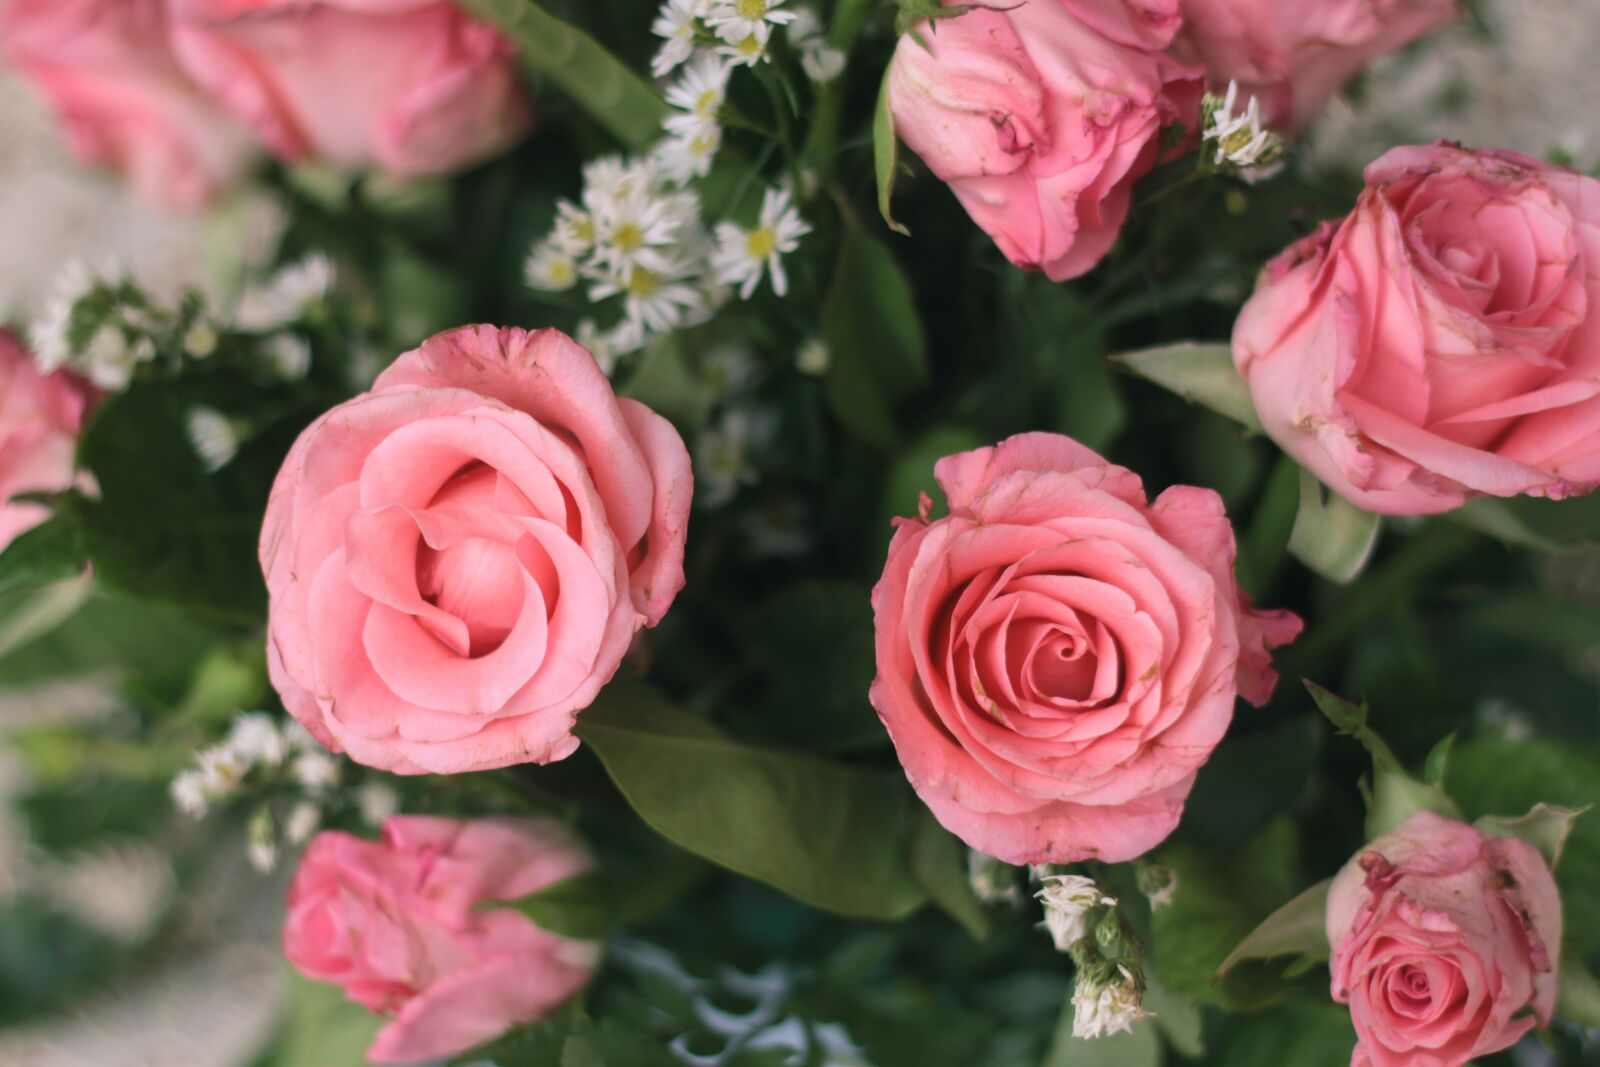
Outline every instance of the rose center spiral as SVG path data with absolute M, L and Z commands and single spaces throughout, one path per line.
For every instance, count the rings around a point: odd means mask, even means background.
M 500 646 L 516 624 L 523 602 L 522 565 L 512 547 L 498 540 L 468 537 L 439 550 L 423 542 L 418 546 L 417 583 L 420 595 L 466 624 L 472 658 L 488 654 Z M 477 466 L 458 473 L 442 488 L 432 503 L 434 507 L 453 506 L 467 511 L 492 508 L 497 474 L 487 467 Z

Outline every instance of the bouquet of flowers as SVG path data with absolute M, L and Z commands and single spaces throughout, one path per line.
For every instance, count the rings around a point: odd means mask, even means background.
M 1451 0 L 0 0 L 0 59 L 50 108 L 73 152 L 169 210 L 205 214 L 210 254 L 176 291 L 94 252 L 62 267 L 50 300 L 0 333 L 0 728 L 16 767 L 0 881 L 0 1029 L 38 1021 L 196 949 L 198 902 L 235 855 L 259 872 L 289 987 L 252 1055 L 258 1067 L 337 1067 L 358 1061 L 509 1067 L 1278 1067 L 1592 1063 L 1600 1017 L 1600 753 L 1596 740 L 1600 487 L 1600 183 L 1565 159 L 1452 140 L 1472 97 L 1431 103 L 1415 137 L 1362 158 L 1314 146 L 1320 116 L 1380 58 L 1392 70 L 1494 25 Z

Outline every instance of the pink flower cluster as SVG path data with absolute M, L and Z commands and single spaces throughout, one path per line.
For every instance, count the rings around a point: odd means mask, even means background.
M 492 28 L 471 19 L 443 0 L 0 0 L 0 53 L 35 85 L 54 109 L 78 157 L 122 171 L 138 193 L 151 200 L 190 210 L 206 203 L 247 169 L 260 143 L 287 162 L 316 158 L 341 167 L 375 166 L 404 177 L 450 172 L 499 151 L 518 140 L 530 126 L 530 112 L 520 84 L 512 46 Z

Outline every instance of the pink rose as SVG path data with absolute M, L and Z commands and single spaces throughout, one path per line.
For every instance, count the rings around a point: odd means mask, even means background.
M 1298 129 L 1311 122 L 1351 77 L 1375 58 L 1396 50 L 1460 16 L 1454 0 L 1316 0 L 1307 3 L 1278 0 L 1182 0 L 1184 27 L 1177 50 L 1198 59 L 1207 69 L 1212 84 L 1220 89 L 1236 80 L 1245 99 L 1254 94 L 1260 101 L 1265 122 L 1282 129 Z
M 290 163 L 313 157 L 341 167 L 377 166 L 399 177 L 435 175 L 461 169 L 513 145 L 530 127 L 530 113 L 519 77 L 513 46 L 491 27 L 468 18 L 455 4 L 434 0 L 171 0 L 178 55 L 192 75 L 255 129 L 273 152 Z
M 545 931 L 515 909 L 479 907 L 486 902 L 518 900 L 581 873 L 589 867 L 588 857 L 559 824 L 546 820 L 485 820 L 465 822 L 433 817 L 397 816 L 385 821 L 380 842 L 340 832 L 320 833 L 307 849 L 289 889 L 283 951 L 293 965 L 308 977 L 341 985 L 349 997 L 375 1013 L 391 1016 L 366 1053 L 376 1063 L 407 1063 L 448 1057 L 487 1042 L 514 1026 L 540 1020 L 583 988 L 591 978 L 600 953 L 596 944 L 565 939 Z
M 1441 144 L 1394 149 L 1367 168 L 1367 187 L 1351 215 L 1292 246 L 1269 265 L 1233 332 L 1234 355 L 1268 434 L 1329 486 L 1366 510 L 1394 514 L 1427 514 L 1454 508 L 1475 494 L 1565 497 L 1600 485 L 1600 182 L 1508 152 L 1476 152 Z
M 0 329 L 0 550 L 49 516 L 49 509 L 41 505 L 11 501 L 14 496 L 27 493 L 65 491 L 74 483 L 74 456 L 78 434 L 94 394 L 90 387 L 62 370 L 44 375 L 12 335 Z
M 1275 684 L 1267 650 L 1295 638 L 1302 625 L 1292 613 L 1253 611 L 1234 581 L 1234 536 L 1216 492 L 1173 486 L 1149 505 L 1139 478 L 1064 436 L 1036 432 L 938 461 L 934 472 L 950 503 L 947 518 L 900 519 L 882 578 L 874 590 L 878 675 L 870 693 L 914 789 L 942 824 L 974 848 L 1012 863 L 1119 862 L 1149 851 L 1176 827 L 1197 773 L 1230 724 L 1236 693 L 1262 704 Z
M 0 0 L 0 52 L 44 94 L 65 128 L 75 155 L 86 162 L 108 165 L 123 173 L 141 198 L 185 209 L 198 208 L 240 175 L 253 155 L 253 142 L 248 131 L 189 80 L 177 64 L 170 46 L 163 0 Z
M 1201 68 L 1175 59 L 1165 51 L 1181 24 L 1177 0 L 1028 0 L 976 10 L 926 25 L 900 39 L 888 84 L 896 132 L 952 190 L 1010 261 L 1059 281 L 1088 272 L 1112 246 L 1128 213 L 1132 184 L 1152 168 L 1161 152 L 1161 131 L 1177 120 L 1195 126 L 1201 89 Z
M 688 453 L 672 425 L 635 401 L 617 398 L 591 354 L 559 332 L 474 326 L 447 331 L 399 358 L 366 393 L 331 410 L 303 432 L 284 462 L 269 500 L 259 552 L 270 596 L 268 654 L 271 676 L 286 706 L 319 740 L 363 763 L 401 773 L 452 773 L 566 758 L 579 746 L 571 731 L 576 716 L 614 674 L 639 629 L 657 624 L 684 583 L 682 560 L 693 484 Z
M 1556 972 L 1561 942 L 1561 905 L 1551 872 L 1537 851 L 1521 840 L 1489 837 L 1472 827 L 1424 811 L 1372 843 L 1348 864 L 1334 880 L 1328 903 L 1327 930 L 1332 949 L 1332 995 L 1337 1002 L 1349 1004 L 1359 1040 L 1352 1067 L 1456 1067 L 1510 1046 L 1536 1025 L 1548 1025 L 1557 994 Z

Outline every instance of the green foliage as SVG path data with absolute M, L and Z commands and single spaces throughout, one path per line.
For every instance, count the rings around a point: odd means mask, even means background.
M 895 181 L 901 165 L 899 159 L 899 143 L 890 106 L 889 82 L 893 64 L 885 68 L 874 112 L 873 132 L 874 154 L 878 210 L 885 224 L 893 231 L 904 236 L 910 236 L 910 231 L 893 217 L 892 202 Z
M 1124 353 L 1116 357 L 1116 362 L 1133 372 L 1195 403 L 1224 415 L 1250 429 L 1259 431 L 1260 427 L 1248 386 L 1235 367 L 1230 346 L 1224 343 L 1216 344 L 1184 342 L 1150 349 Z
M 1290 553 L 1316 573 L 1336 583 L 1345 584 L 1357 577 L 1369 561 L 1376 546 L 1382 523 L 1378 516 L 1360 509 L 1324 487 L 1309 472 L 1301 471 L 1299 507 L 1288 545 Z
M 82 573 L 87 556 L 82 519 L 77 498 L 68 497 L 45 522 L 21 534 L 0 553 L 0 598 L 13 593 L 33 590 L 49 584 L 68 580 Z

